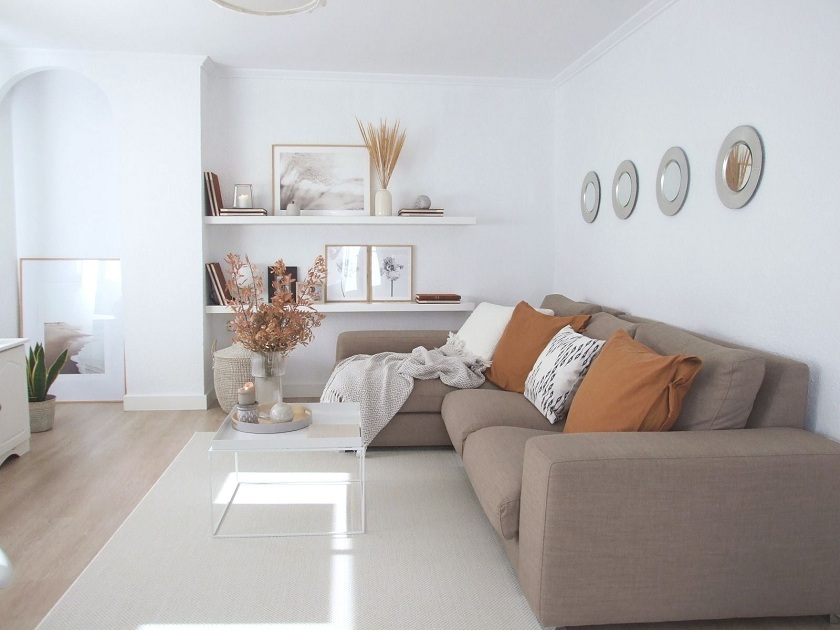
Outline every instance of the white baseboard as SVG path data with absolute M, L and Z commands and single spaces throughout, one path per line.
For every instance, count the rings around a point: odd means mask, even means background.
M 215 398 L 211 400 L 208 395 L 168 396 L 157 396 L 127 395 L 123 397 L 124 411 L 183 410 L 203 410 L 208 409 Z

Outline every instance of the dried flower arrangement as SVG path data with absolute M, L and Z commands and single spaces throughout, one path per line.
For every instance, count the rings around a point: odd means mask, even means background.
M 371 123 L 364 124 L 356 118 L 364 142 L 368 149 L 378 176 L 381 189 L 387 189 L 392 174 L 398 159 L 405 140 L 405 131 L 399 132 L 400 122 L 396 121 L 393 126 L 389 128 L 386 120 L 380 122 L 378 129 Z
M 251 351 L 264 354 L 276 352 L 286 355 L 299 345 L 307 345 L 314 337 L 312 329 L 320 325 L 324 315 L 314 308 L 311 288 L 323 284 L 326 277 L 326 266 L 323 256 L 318 256 L 301 284 L 297 299 L 291 285 L 293 280 L 281 258 L 271 267 L 275 277 L 273 284 L 274 294 L 268 303 L 263 299 L 264 284 L 261 274 L 246 255 L 243 261 L 238 254 L 229 253 L 225 258 L 229 273 L 228 286 L 234 299 L 229 302 L 236 316 L 229 325 L 234 334 L 233 342 L 238 342 Z

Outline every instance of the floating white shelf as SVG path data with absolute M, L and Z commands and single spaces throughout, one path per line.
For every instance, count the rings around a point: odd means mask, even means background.
M 413 313 L 432 312 L 472 312 L 475 308 L 475 304 L 471 302 L 463 302 L 459 304 L 418 304 L 414 302 L 382 302 L 372 303 L 332 302 L 324 304 L 316 304 L 314 308 L 323 313 L 359 313 L 382 312 L 409 312 Z M 225 306 L 206 306 L 206 314 L 232 314 L 232 308 Z
M 476 217 L 465 216 L 419 217 L 385 216 L 248 216 L 240 217 L 222 216 L 204 216 L 204 224 L 215 225 L 392 225 L 476 225 Z

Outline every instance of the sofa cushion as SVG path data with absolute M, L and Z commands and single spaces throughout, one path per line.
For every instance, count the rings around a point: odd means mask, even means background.
M 470 434 L 482 428 L 494 426 L 516 426 L 526 428 L 552 431 L 557 433 L 562 430 L 562 424 L 550 425 L 540 411 L 521 394 L 500 390 L 476 389 L 454 391 L 444 398 L 441 413 L 452 443 L 459 456 L 463 453 L 464 442 Z
M 468 437 L 464 446 L 463 458 L 464 468 L 469 478 L 474 491 L 488 519 L 498 534 L 505 539 L 512 540 L 519 532 L 520 501 L 525 447 L 527 441 L 533 437 L 543 435 L 554 435 L 552 431 L 528 429 L 517 427 L 498 426 L 485 428 L 473 433 Z
M 573 393 L 605 342 L 576 333 L 569 325 L 556 334 L 540 354 L 526 380 L 524 396 L 534 404 L 552 424 L 564 421 L 571 403 Z
M 590 315 L 577 315 L 565 317 L 557 317 L 540 313 L 525 302 L 520 302 L 515 308 L 513 314 L 498 343 L 491 367 L 485 374 L 487 379 L 503 389 L 520 393 L 524 392 L 525 381 L 537 358 L 552 338 L 565 326 L 570 326 L 576 331 L 582 330 L 590 319 Z
M 631 338 L 634 338 L 638 324 L 626 320 L 606 312 L 599 312 L 592 315 L 583 332 L 585 335 L 594 339 L 607 340 L 619 329 L 625 330 Z
M 633 339 L 623 330 L 618 330 L 606 343 L 592 365 L 573 400 L 564 431 L 568 433 L 620 431 L 668 431 L 679 416 L 683 401 L 702 365 L 699 358 L 685 355 L 662 356 Z
M 514 307 L 497 305 L 492 303 L 482 302 L 473 311 L 456 334 L 457 338 L 463 342 L 465 349 L 488 362 L 492 360 L 498 343 L 514 312 Z M 549 315 L 553 312 L 549 309 L 541 309 L 540 312 Z
M 578 302 L 559 294 L 549 294 L 544 297 L 541 308 L 550 309 L 557 316 L 567 316 L 579 314 L 593 314 L 602 311 L 602 308 L 598 305 L 585 302 Z
M 703 361 L 703 367 L 684 401 L 682 413 L 674 425 L 673 430 L 703 430 L 744 428 L 764 377 L 765 367 L 764 359 L 759 353 L 745 349 L 729 348 L 697 337 L 687 332 L 663 323 L 643 323 L 637 329 L 635 339 L 656 351 L 665 354 L 685 353 L 697 356 Z

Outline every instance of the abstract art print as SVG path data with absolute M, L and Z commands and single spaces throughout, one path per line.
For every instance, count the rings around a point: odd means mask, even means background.
M 61 401 L 122 401 L 125 394 L 125 382 L 121 274 L 120 260 L 111 259 L 37 259 L 25 258 L 20 260 L 21 321 L 21 336 L 27 338 L 30 346 L 38 342 L 44 343 L 46 361 L 48 366 L 64 349 L 68 349 L 68 359 L 50 391 Z
M 370 180 L 371 166 L 369 153 L 364 145 L 276 145 L 272 146 L 273 215 L 285 216 L 288 205 L 294 200 L 302 216 L 327 215 L 363 216 L 370 214 Z
M 325 298 L 327 302 L 368 302 L 368 245 L 327 245 L 325 249 L 325 256 L 327 267 L 326 291 Z
M 370 263 L 371 302 L 397 301 L 411 301 L 413 297 L 413 246 L 407 245 L 399 245 L 397 246 L 371 246 Z

